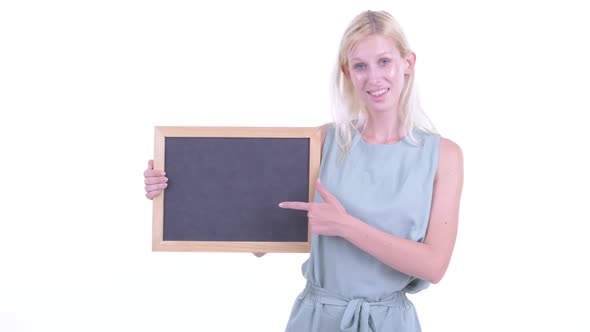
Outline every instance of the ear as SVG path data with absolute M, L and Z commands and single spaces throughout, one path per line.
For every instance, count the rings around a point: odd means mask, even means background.
M 414 52 L 410 51 L 409 51 L 404 58 L 405 62 L 404 60 L 405 65 L 404 74 L 408 75 L 412 73 L 413 72 L 416 60 L 416 55 Z
M 350 80 L 350 77 L 349 72 L 347 66 L 343 65 L 342 64 L 340 68 L 343 74 L 346 78 Z

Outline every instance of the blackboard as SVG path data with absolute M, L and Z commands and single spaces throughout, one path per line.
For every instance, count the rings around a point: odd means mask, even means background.
M 157 251 L 212 251 L 235 252 L 309 252 L 310 236 L 306 211 L 283 209 L 277 206 L 281 201 L 313 201 L 314 183 L 318 176 L 321 152 L 321 136 L 320 127 L 303 128 L 285 127 L 163 127 L 155 127 L 155 145 L 154 167 L 165 171 L 168 178 L 168 187 L 153 200 L 153 233 L 152 250 Z

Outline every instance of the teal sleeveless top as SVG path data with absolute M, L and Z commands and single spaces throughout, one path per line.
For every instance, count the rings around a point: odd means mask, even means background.
M 421 144 L 412 145 L 407 136 L 394 144 L 370 144 L 364 141 L 357 129 L 353 129 L 352 145 L 344 162 L 338 163 L 339 148 L 336 143 L 335 128 L 329 125 L 323 147 L 319 177 L 324 187 L 338 199 L 350 215 L 376 228 L 399 237 L 419 242 L 424 241 L 429 219 L 434 179 L 438 164 L 440 136 L 417 129 L 412 133 Z M 429 286 L 428 282 L 400 272 L 388 266 L 341 237 L 312 234 L 310 256 L 302 266 L 302 272 L 308 284 L 295 301 L 286 331 L 364 331 L 368 332 L 387 331 L 421 331 L 413 305 L 406 297 L 405 293 L 415 293 Z M 321 196 L 316 192 L 314 202 L 323 202 Z

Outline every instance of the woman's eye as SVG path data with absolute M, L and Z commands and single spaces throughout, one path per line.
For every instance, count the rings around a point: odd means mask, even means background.
M 382 59 L 381 58 L 380 63 L 381 65 L 385 65 L 389 63 L 391 61 L 388 59 L 384 59 L 386 58 Z
M 361 63 L 357 64 L 353 67 L 357 70 L 364 70 L 366 67 L 366 65 Z

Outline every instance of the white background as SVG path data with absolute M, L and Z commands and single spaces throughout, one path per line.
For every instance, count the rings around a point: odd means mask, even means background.
M 260 259 L 246 253 L 151 253 L 151 202 L 144 197 L 142 173 L 153 154 L 153 126 L 161 125 L 268 126 L 317 126 L 331 120 L 328 85 L 341 35 L 349 21 L 363 9 L 388 10 L 400 21 L 417 55 L 417 78 L 424 108 L 443 136 L 458 142 L 465 155 L 465 179 L 458 239 L 450 268 L 440 283 L 413 297 L 424 331 L 589 331 L 588 242 L 588 132 L 590 56 L 587 40 L 590 25 L 581 1 L 341 1 L 337 4 L 318 1 L 1 1 L 0 12 L 0 331 L 283 331 L 295 297 L 305 285 L 300 269 L 306 254 L 270 254 Z

